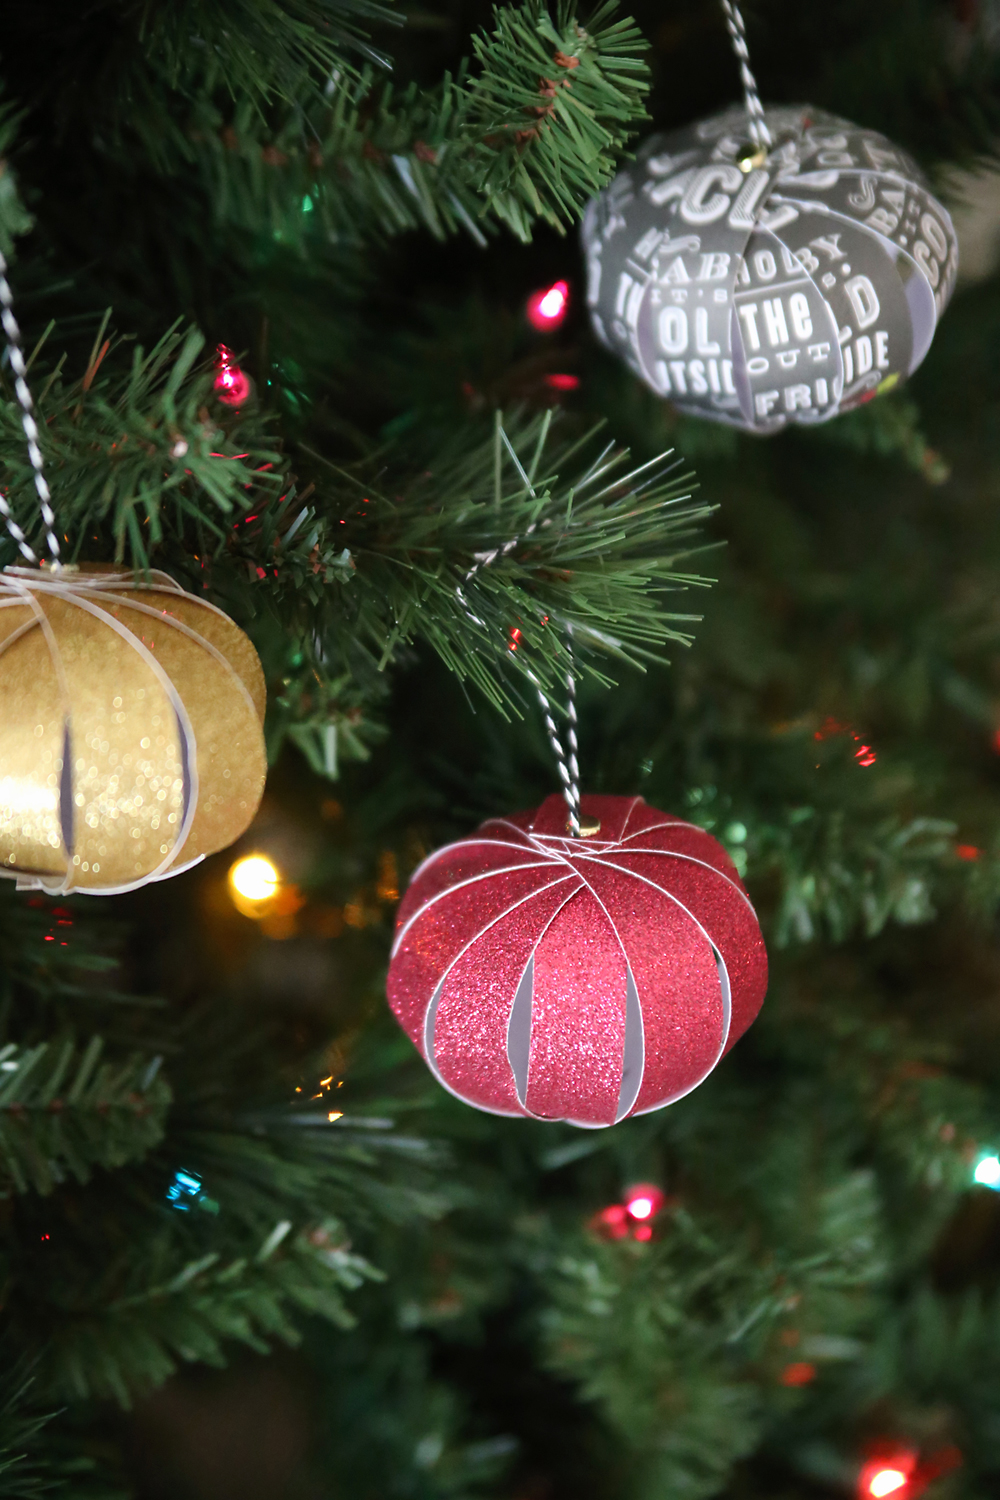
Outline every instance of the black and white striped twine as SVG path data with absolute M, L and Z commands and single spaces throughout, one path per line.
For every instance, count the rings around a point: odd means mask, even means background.
M 567 703 L 566 707 L 567 723 L 566 745 L 564 749 L 550 700 L 533 672 L 525 667 L 526 674 L 534 686 L 542 709 L 548 738 L 555 757 L 568 812 L 567 824 L 570 835 L 577 838 L 580 833 L 580 802 L 575 674 L 571 668 L 566 672 Z M 514 537 L 487 552 L 476 554 L 474 563 L 465 575 L 464 583 L 468 584 L 482 568 L 489 567 L 497 558 L 508 555 L 519 543 L 533 534 L 540 524 L 536 521 L 531 523 L 520 537 Z M 500 426 L 498 432 L 522 478 L 533 499 L 536 492 L 505 432 Z M 485 622 L 472 610 L 462 586 L 456 585 L 456 595 L 471 620 L 482 628 L 487 628 Z M 568 626 L 570 656 L 572 661 L 572 631 Z
M 21 409 L 23 427 L 49 550 L 54 568 L 60 566 L 60 544 L 56 533 L 50 493 L 43 471 L 43 460 L 38 444 L 38 431 L 33 412 L 33 402 L 26 378 L 26 366 L 21 346 L 21 334 L 12 308 L 12 296 L 6 273 L 8 264 L 0 251 L 0 316 L 7 342 L 7 350 L 15 378 L 15 390 Z M 37 565 L 38 559 L 12 514 L 6 496 L 0 490 L 0 511 L 8 530 L 26 559 Z
M 765 117 L 755 78 L 749 64 L 749 54 L 744 21 L 738 4 L 733 0 L 721 0 L 728 30 L 740 67 L 749 131 L 753 144 L 759 148 L 769 148 L 773 143 Z

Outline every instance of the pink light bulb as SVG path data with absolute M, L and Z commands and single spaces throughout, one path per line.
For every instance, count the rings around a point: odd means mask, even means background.
M 883 1497 L 893 1493 L 897 1493 L 906 1483 L 906 1476 L 899 1470 L 890 1468 L 880 1470 L 869 1480 L 869 1494 L 874 1497 Z
M 625 1206 L 629 1216 L 635 1220 L 643 1221 L 653 1218 L 663 1207 L 665 1200 L 663 1192 L 653 1184 L 641 1183 L 629 1188 L 625 1196 Z
M 526 313 L 529 321 L 534 328 L 540 331 L 552 331 L 562 323 L 568 309 L 569 297 L 568 283 L 564 280 L 560 280 L 550 286 L 532 293 L 527 300 Z
M 213 388 L 218 399 L 224 404 L 235 407 L 242 405 L 251 396 L 252 386 L 249 378 L 235 361 L 231 351 L 224 344 L 217 347 L 216 374 L 213 383 Z
M 891 1496 L 897 1500 L 907 1500 L 911 1493 L 911 1481 L 914 1477 L 916 1458 L 915 1453 L 899 1452 L 892 1456 L 869 1461 L 861 1471 L 858 1489 L 859 1500 L 887 1500 Z

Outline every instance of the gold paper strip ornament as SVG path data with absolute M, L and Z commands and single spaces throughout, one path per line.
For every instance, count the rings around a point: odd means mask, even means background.
M 23 887 L 114 894 L 177 873 L 239 838 L 254 816 L 263 791 L 267 765 L 262 728 L 266 692 L 260 662 L 249 639 L 222 611 L 183 590 L 164 573 L 139 574 L 62 566 L 57 569 L 7 568 L 0 576 L 0 870 Z
M 65 565 L 42 457 L 4 257 L 0 252 L 0 311 L 50 562 L 42 566 L 0 491 L 0 515 L 29 566 L 7 567 L 0 575 L 0 875 L 16 879 L 20 888 L 114 894 L 178 873 L 234 841 L 248 827 L 260 802 L 267 771 L 262 726 L 266 699 L 262 668 L 251 641 L 220 609 L 189 593 L 163 572 L 135 573 L 97 565 Z

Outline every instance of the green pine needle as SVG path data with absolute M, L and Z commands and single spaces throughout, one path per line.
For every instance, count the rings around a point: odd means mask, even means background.
M 10 1043 L 0 1049 L 0 1191 L 51 1193 L 57 1184 L 69 1178 L 86 1183 L 96 1166 L 111 1170 L 142 1157 L 162 1138 L 171 1093 L 159 1070 L 160 1058 L 133 1056 L 117 1062 L 102 1059 L 104 1045 L 97 1036 L 81 1048 L 69 1039 L 20 1048 Z

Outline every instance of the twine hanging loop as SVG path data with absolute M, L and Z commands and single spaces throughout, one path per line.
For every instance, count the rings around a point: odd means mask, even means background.
M 744 20 L 739 6 L 735 0 L 721 0 L 722 7 L 733 48 L 739 64 L 749 131 L 753 144 L 759 149 L 769 149 L 773 143 L 754 75 L 749 64 L 749 54 Z
M 581 823 L 576 703 L 575 698 L 576 685 L 573 661 L 572 626 L 566 625 L 569 666 L 565 675 L 567 731 L 565 749 L 556 722 L 552 705 L 534 672 L 526 666 L 523 670 L 535 688 L 543 713 L 547 734 L 556 762 L 567 810 L 567 832 L 573 837 L 586 837 L 599 831 L 600 823 L 586 824 Z M 505 431 L 498 411 L 496 418 L 495 504 L 499 507 L 502 445 L 506 448 L 528 492 L 535 499 L 534 487 Z M 463 581 L 467 586 L 482 568 L 488 568 L 499 558 L 507 556 L 520 542 L 533 534 L 539 525 L 537 519 L 529 525 L 521 536 L 515 536 L 486 552 L 477 554 Z M 487 625 L 473 610 L 462 585 L 455 585 L 456 596 L 471 621 L 485 630 Z
M 46 541 L 53 569 L 61 566 L 61 553 L 49 488 L 45 479 L 31 394 L 26 379 L 27 369 L 21 346 L 20 330 L 13 312 L 13 299 L 7 276 L 7 261 L 0 251 L 0 317 L 7 343 L 7 350 L 15 378 L 15 391 L 21 410 L 21 419 L 46 536 Z M 39 560 L 13 516 L 6 497 L 0 492 L 0 514 L 4 517 L 8 530 L 26 559 L 36 565 Z

